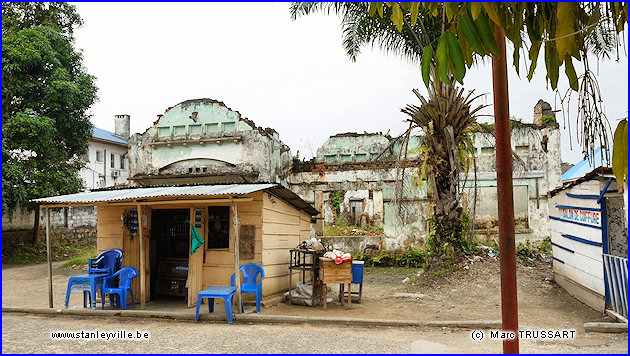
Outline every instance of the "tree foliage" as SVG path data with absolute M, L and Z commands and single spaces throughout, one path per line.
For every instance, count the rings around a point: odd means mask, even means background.
M 398 31 L 415 24 L 418 18 L 441 18 L 443 31 L 440 37 L 428 47 L 423 48 L 421 71 L 426 87 L 434 78 L 450 84 L 453 80 L 463 83 L 466 69 L 471 67 L 475 59 L 498 55 L 494 34 L 497 27 L 501 27 L 513 45 L 512 60 L 517 74 L 521 75 L 521 54 L 524 59 L 528 81 L 533 78 L 541 52 L 544 57 L 546 81 L 555 91 L 563 68 L 571 90 L 564 96 L 570 100 L 571 91 L 578 93 L 578 139 L 581 143 L 585 157 L 592 157 L 591 152 L 601 146 L 608 147 L 608 123 L 603 109 L 595 74 L 590 71 L 588 64 L 589 53 L 597 58 L 607 58 L 616 51 L 619 57 L 620 33 L 625 29 L 628 18 L 628 2 L 516 2 L 506 3 L 484 2 L 454 2 L 436 3 L 402 2 L 370 2 L 369 13 L 372 17 L 386 18 L 385 9 L 391 9 L 389 19 Z M 613 141 L 615 151 L 625 154 L 627 162 L 627 149 L 622 141 L 615 138 L 623 136 L 616 134 Z M 627 176 L 627 166 L 617 166 L 623 159 L 612 159 L 613 169 L 620 172 L 620 176 Z M 579 77 L 573 61 L 583 62 L 585 70 Z
M 421 105 L 408 105 L 401 111 L 408 115 L 410 124 L 408 131 L 418 128 L 423 131 L 422 146 L 423 163 L 420 174 L 426 181 L 433 201 L 429 224 L 429 238 L 427 245 L 431 253 L 429 267 L 441 269 L 462 258 L 468 243 L 466 237 L 465 214 L 461 204 L 460 173 L 468 173 L 470 158 L 475 156 L 472 132 L 477 129 L 476 115 L 485 106 L 473 104 L 479 96 L 474 96 L 472 91 L 465 95 L 463 89 L 437 82 L 429 87 L 428 98 L 423 97 L 417 90 L 413 90 Z
M 497 46 L 494 39 L 495 25 L 503 28 L 507 37 L 513 44 L 513 64 L 516 72 L 520 74 L 520 64 L 521 52 L 526 53 L 527 76 L 530 81 L 535 71 L 539 54 L 543 51 L 546 69 L 546 79 L 553 89 L 556 89 L 562 66 L 572 88 L 577 91 L 577 76 L 572 61 L 585 61 L 588 50 L 598 56 L 607 56 L 618 44 L 614 35 L 622 32 L 627 21 L 628 11 L 628 3 L 540 2 L 521 2 L 511 3 L 477 2 L 416 3 L 412 2 L 370 2 L 369 11 L 372 16 L 384 16 L 384 8 L 392 8 L 390 19 L 400 32 L 406 23 L 415 24 L 418 18 L 426 17 L 441 18 L 445 29 L 436 42 L 431 45 L 443 54 L 426 60 L 432 60 L 437 68 L 441 68 L 440 78 L 448 84 L 451 76 L 461 83 L 465 74 L 461 67 L 472 65 L 474 56 L 490 56 L 497 55 Z
M 64 3 L 2 3 L 2 73 L 3 79 L 2 108 L 3 210 L 37 197 L 77 192 L 82 185 L 77 173 L 84 163 L 81 158 L 87 151 L 88 141 L 92 133 L 92 127 L 87 110 L 96 100 L 95 78 L 86 72 L 82 64 L 82 55 L 74 46 L 73 32 L 82 22 L 74 6 Z
M 362 47 L 367 45 L 380 48 L 385 51 L 406 59 L 413 63 L 419 63 L 423 48 L 437 39 L 440 34 L 440 20 L 435 18 L 427 18 L 422 21 L 416 22 L 414 26 L 406 27 L 400 32 L 392 25 L 389 19 L 392 9 L 387 7 L 383 9 L 385 17 L 376 17 L 366 16 L 370 5 L 364 2 L 293 2 L 290 7 L 290 14 L 293 19 L 315 13 L 336 14 L 341 18 L 342 38 L 342 46 L 348 56 L 352 61 L 356 61 L 357 57 L 361 52 Z

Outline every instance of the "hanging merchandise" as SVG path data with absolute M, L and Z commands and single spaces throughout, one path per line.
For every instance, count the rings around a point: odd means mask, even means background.
M 195 226 L 196 228 L 200 228 L 201 227 L 202 213 L 202 209 L 195 209 Z
M 191 235 L 192 239 L 191 244 L 191 253 L 194 254 L 200 246 L 201 248 L 205 242 L 205 241 L 201 236 L 201 235 L 195 226 L 188 221 L 190 220 L 186 220 L 185 223 L 188 223 L 191 227 Z
M 129 230 L 130 234 L 130 239 L 132 242 L 134 238 L 137 234 L 139 227 L 138 217 L 138 213 L 136 209 L 132 209 L 127 213 L 123 213 L 122 218 L 124 226 Z

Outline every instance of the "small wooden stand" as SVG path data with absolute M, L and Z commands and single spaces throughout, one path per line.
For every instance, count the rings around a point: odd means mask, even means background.
M 328 283 L 338 283 L 342 284 L 342 292 L 343 290 L 343 285 L 348 283 L 348 292 L 351 291 L 352 271 L 352 260 L 345 261 L 340 264 L 336 264 L 332 259 L 320 257 L 320 269 L 319 271 L 322 289 L 321 296 L 323 302 L 324 310 L 327 310 L 327 304 L 326 300 L 327 296 L 326 285 Z M 351 304 L 350 293 L 349 294 L 346 308 L 350 308 Z M 343 298 L 339 301 L 344 304 Z

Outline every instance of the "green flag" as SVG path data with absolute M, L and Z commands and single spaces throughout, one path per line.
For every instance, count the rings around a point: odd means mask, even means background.
M 191 253 L 194 254 L 197 250 L 197 249 L 203 245 L 205 241 L 201 236 L 201 235 L 194 225 L 189 222 L 189 219 L 185 221 L 191 225 L 191 234 L 192 238 L 191 247 Z

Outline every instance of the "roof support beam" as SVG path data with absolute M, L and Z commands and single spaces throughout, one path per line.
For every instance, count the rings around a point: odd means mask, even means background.
M 46 241 L 47 253 L 48 275 L 48 284 L 49 304 L 49 308 L 53 308 L 53 292 L 52 275 L 51 252 L 50 229 L 50 212 L 49 208 L 46 208 Z
M 144 230 L 142 215 L 142 207 L 139 203 L 137 206 L 137 211 L 139 223 L 139 249 L 140 277 L 140 290 L 141 300 L 140 302 L 142 310 L 145 310 L 146 292 L 145 259 L 144 239 L 143 228 Z

